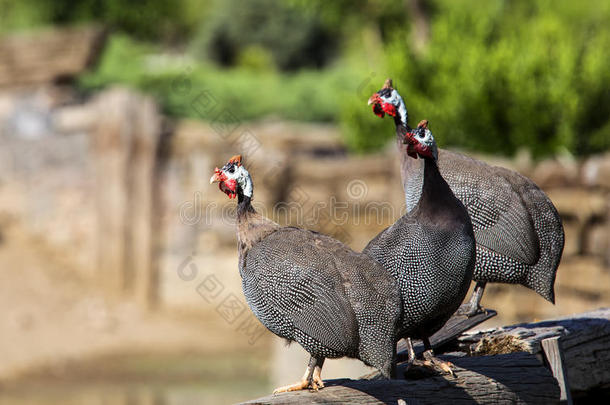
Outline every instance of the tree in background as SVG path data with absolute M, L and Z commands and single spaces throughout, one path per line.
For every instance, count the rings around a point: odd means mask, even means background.
M 386 69 L 405 98 L 412 122 L 425 118 L 433 122 L 435 134 L 442 144 L 487 152 L 511 154 L 521 147 L 527 147 L 537 156 L 568 151 L 577 154 L 601 151 L 610 147 L 610 48 L 610 2 L 600 0 L 583 3 L 568 0 L 504 1 L 437 0 L 429 4 L 430 36 L 424 50 L 417 53 L 409 40 L 409 26 L 397 31 L 384 47 Z M 362 116 L 360 104 L 346 103 L 342 117 L 348 140 L 355 150 L 364 150 L 381 146 L 393 133 L 388 127 L 389 123 Z
M 251 0 L 246 2 L 238 0 L 215 1 L 208 17 L 201 22 L 199 30 L 194 40 L 193 48 L 196 53 L 224 66 L 233 66 L 245 57 L 254 58 L 263 53 L 270 53 L 273 64 L 283 70 L 293 70 L 306 67 L 321 68 L 335 55 L 336 42 L 330 31 L 321 23 L 317 13 L 295 7 L 289 3 L 278 0 Z M 266 54 L 259 57 L 266 58 Z
M 23 0 L 19 1 L 5 0 L 0 0 L 0 30 L 4 31 L 36 28 L 41 26 L 64 25 L 92 22 L 103 24 L 111 29 L 127 33 L 138 39 L 154 41 L 171 42 L 179 42 L 187 39 L 198 22 L 207 12 L 207 3 L 194 0 L 82 0 L 78 1 L 68 0 Z
M 150 53 L 163 53 L 170 62 L 178 49 L 196 57 L 185 58 L 193 69 L 190 78 L 200 88 L 212 89 L 222 102 L 232 106 L 244 120 L 273 114 L 285 119 L 339 122 L 351 150 L 364 152 L 382 148 L 393 135 L 392 121 L 377 119 L 366 107 L 366 98 L 380 87 L 386 77 L 391 77 L 406 101 L 412 123 L 424 118 L 430 120 L 442 145 L 510 155 L 521 148 L 528 148 L 537 156 L 561 153 L 584 154 L 606 150 L 610 144 L 610 2 L 606 0 L 575 2 L 571 0 L 260 0 L 243 1 L 235 0 L 201 2 L 197 0 L 84 0 L 77 2 L 66 0 L 0 0 L 0 32 L 33 27 L 91 22 L 104 24 L 116 32 L 99 68 L 85 80 L 93 90 L 119 81 L 153 93 L 168 113 L 180 116 L 191 114 L 190 100 L 171 90 L 171 83 L 183 72 L 168 62 L 165 67 L 145 62 Z

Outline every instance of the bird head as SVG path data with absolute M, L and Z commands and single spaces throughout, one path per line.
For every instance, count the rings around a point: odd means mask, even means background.
M 252 181 L 249 173 L 242 164 L 242 159 L 241 155 L 235 155 L 221 168 L 216 167 L 213 175 L 210 180 L 210 183 L 219 183 L 219 189 L 229 196 L 229 198 L 235 198 L 239 193 L 243 193 L 243 196 L 252 197 L 253 190 Z
M 400 95 L 392 86 L 392 79 L 387 79 L 382 88 L 371 96 L 368 101 L 368 105 L 372 105 L 373 112 L 382 119 L 387 114 L 395 118 L 395 120 L 405 127 L 407 124 L 407 110 L 404 101 Z
M 428 127 L 428 120 L 423 120 L 418 124 L 417 128 L 405 134 L 405 142 L 407 145 L 407 154 L 413 158 L 417 159 L 418 156 L 424 158 L 431 158 L 437 161 L 438 157 L 438 149 L 434 138 Z

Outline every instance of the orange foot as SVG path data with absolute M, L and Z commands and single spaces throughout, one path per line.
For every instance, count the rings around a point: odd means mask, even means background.
M 311 383 L 307 380 L 303 380 L 294 384 L 283 386 L 276 388 L 273 392 L 273 394 L 302 390 L 309 388 L 310 384 Z
M 451 362 L 445 361 L 439 359 L 433 355 L 432 351 L 428 350 L 423 353 L 424 363 L 428 363 L 430 367 L 441 371 L 452 376 L 455 376 L 453 370 L 454 366 Z
M 430 376 L 436 374 L 448 374 L 455 377 L 453 370 L 454 365 L 451 362 L 443 361 L 437 358 L 430 352 L 426 351 L 423 355 L 424 359 L 415 359 L 410 362 L 407 371 L 411 377 L 416 376 L 420 378 L 423 376 Z M 415 370 L 414 367 L 421 367 L 430 371 L 422 374 L 423 370 L 419 371 Z
M 324 384 L 321 378 L 321 370 L 324 359 L 320 361 L 312 357 L 312 360 L 310 360 L 310 364 L 307 368 L 300 382 L 293 384 L 280 387 L 276 388 L 273 392 L 273 394 L 302 390 L 310 388 L 316 391 L 322 388 L 324 388 Z M 319 362 L 317 365 L 314 360 Z

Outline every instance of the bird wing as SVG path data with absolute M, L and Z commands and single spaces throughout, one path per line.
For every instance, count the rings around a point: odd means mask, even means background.
M 371 240 L 368 243 L 362 252 L 368 256 L 375 257 L 370 255 L 373 249 L 379 249 L 379 247 L 385 244 L 390 245 L 400 242 L 400 246 L 405 248 L 406 251 L 410 248 L 417 248 L 414 244 L 414 238 L 418 225 L 416 221 L 413 217 L 405 215 L 400 218 L 393 224 L 387 227 L 380 232 Z M 408 236 L 399 241 L 391 239 L 392 235 L 403 232 Z
M 259 295 L 253 309 L 265 325 L 276 332 L 268 323 L 281 322 L 290 325 L 329 348 L 342 353 L 352 353 L 357 346 L 358 332 L 358 325 L 344 286 L 341 251 L 348 248 L 336 240 L 310 231 L 288 227 L 276 231 L 254 245 L 247 254 L 246 266 L 250 268 L 247 273 L 254 277 Z M 267 318 L 268 314 L 273 314 L 272 318 Z
M 439 157 L 439 168 L 442 175 L 450 186 L 455 195 L 460 199 L 467 209 L 471 219 L 477 243 L 493 251 L 529 265 L 536 264 L 540 256 L 540 243 L 535 227 L 531 204 L 538 200 L 548 202 L 546 195 L 530 180 L 513 171 L 504 168 L 492 166 L 457 153 L 441 149 Z

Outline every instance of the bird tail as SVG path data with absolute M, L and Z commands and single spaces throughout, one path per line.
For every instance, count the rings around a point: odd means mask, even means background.
M 555 303 L 554 283 L 556 278 L 557 271 L 564 247 L 565 238 L 564 231 L 561 219 L 555 207 L 547 196 L 540 189 L 536 188 L 537 193 L 542 194 L 544 197 L 533 198 L 529 201 L 536 201 L 530 209 L 537 211 L 534 222 L 535 229 L 540 239 L 540 256 L 538 262 L 528 271 L 526 276 L 525 285 L 535 291 L 551 303 Z

